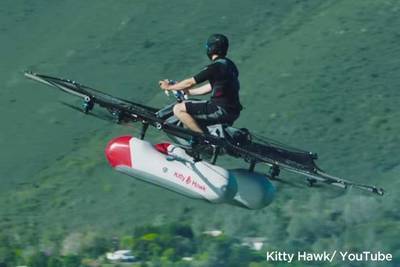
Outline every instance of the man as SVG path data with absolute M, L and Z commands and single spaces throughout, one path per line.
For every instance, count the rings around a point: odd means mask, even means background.
M 185 101 L 175 105 L 173 111 L 175 116 L 188 128 L 196 132 L 203 133 L 201 125 L 208 125 L 220 123 L 232 124 L 239 116 L 242 108 L 239 98 L 239 92 L 240 86 L 238 78 L 239 73 L 237 68 L 233 62 L 226 57 L 229 45 L 228 38 L 221 34 L 213 34 L 208 39 L 206 44 L 207 54 L 212 63 L 197 74 L 190 78 L 181 81 L 171 85 L 168 79 L 159 82 L 161 90 L 182 90 L 189 95 L 204 95 L 212 92 L 211 100 L 207 101 Z M 204 85 L 194 88 L 194 86 L 207 81 Z

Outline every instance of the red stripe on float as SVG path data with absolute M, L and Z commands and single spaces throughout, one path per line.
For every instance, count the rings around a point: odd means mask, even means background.
M 122 165 L 130 167 L 132 167 L 132 163 L 131 152 L 129 144 L 130 139 L 131 140 L 132 136 L 123 136 L 112 139 L 109 143 L 108 143 L 105 150 L 105 154 L 108 161 L 111 166 L 114 167 Z
M 172 144 L 168 143 L 158 143 L 160 144 L 156 144 L 154 145 L 155 149 L 164 154 L 168 155 L 168 147 Z

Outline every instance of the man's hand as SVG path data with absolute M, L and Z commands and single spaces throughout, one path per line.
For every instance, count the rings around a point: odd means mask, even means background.
M 159 81 L 159 85 L 162 90 L 168 90 L 170 85 L 170 83 L 168 79 L 163 80 Z

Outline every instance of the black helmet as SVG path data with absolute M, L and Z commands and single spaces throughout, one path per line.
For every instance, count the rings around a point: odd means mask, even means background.
M 225 57 L 227 53 L 229 45 L 229 43 L 228 39 L 225 35 L 221 34 L 212 34 L 208 39 L 206 45 L 207 51 L 207 55 L 211 60 L 212 55 L 216 54 L 217 55 L 221 57 Z

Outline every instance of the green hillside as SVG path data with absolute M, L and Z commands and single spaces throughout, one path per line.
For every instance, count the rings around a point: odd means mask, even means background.
M 400 1 L 386 0 L 324 1 L 320 0 L 286 1 L 279 0 L 221 1 L 162 1 L 158 0 L 48 1 L 3 0 L 0 10 L 0 140 L 0 234 L 31 249 L 44 249 L 51 240 L 61 240 L 72 233 L 96 232 L 106 236 L 126 236 L 140 225 L 159 225 L 183 221 L 190 224 L 196 233 L 217 228 L 234 237 L 260 236 L 268 239 L 268 249 L 321 251 L 328 250 L 381 251 L 393 254 L 394 260 L 383 265 L 356 263 L 350 266 L 398 266 L 400 262 L 400 243 L 398 239 L 400 228 L 400 134 L 399 110 L 400 62 Z M 76 99 L 25 79 L 22 72 L 27 69 L 56 76 L 70 78 L 121 97 L 160 107 L 170 102 L 158 88 L 157 81 L 166 78 L 181 79 L 194 74 L 208 63 L 204 47 L 205 39 L 213 32 L 222 32 L 231 38 L 230 56 L 240 68 L 241 98 L 245 108 L 236 124 L 285 143 L 319 153 L 318 164 L 330 173 L 364 183 L 376 184 L 386 189 L 386 195 L 381 198 L 352 189 L 345 191 L 325 186 L 308 188 L 301 177 L 284 173 L 280 176 L 291 184 L 277 183 L 278 190 L 277 199 L 268 207 L 256 212 L 226 205 L 217 206 L 192 200 L 114 172 L 107 163 L 102 150 L 112 137 L 128 134 L 137 134 L 137 130 L 101 121 L 65 108 L 59 101 L 78 104 Z M 167 139 L 155 130 L 150 130 L 148 140 L 157 141 Z M 245 166 L 242 162 L 224 158 L 221 163 Z M 0 263 L 4 260 L 1 248 L 8 246 L 0 243 Z M 260 166 L 258 171 L 268 171 Z

